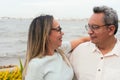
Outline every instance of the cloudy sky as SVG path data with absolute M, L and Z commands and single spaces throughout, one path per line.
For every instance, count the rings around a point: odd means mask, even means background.
M 117 11 L 119 16 L 120 16 L 120 0 L 0 0 L 0 17 L 7 17 L 24 18 L 29 18 L 37 16 L 41 14 L 50 14 L 57 18 L 68 18 L 66 19 L 75 18 L 80 18 L 78 19 L 88 18 L 92 13 L 92 9 L 94 6 L 101 5 L 105 5 L 109 6 L 113 8 Z

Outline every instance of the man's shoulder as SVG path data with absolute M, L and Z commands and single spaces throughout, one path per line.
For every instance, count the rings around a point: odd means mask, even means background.
M 89 42 L 86 42 L 79 44 L 76 48 L 82 47 L 81 48 L 93 46 L 94 44 L 90 42 L 92 41 L 87 41 Z
M 83 53 L 87 51 L 91 51 L 95 46 L 95 44 L 91 43 L 91 41 L 87 42 L 85 42 L 78 45 L 72 52 L 72 54 L 78 54 L 76 53 L 80 54 L 78 53 Z

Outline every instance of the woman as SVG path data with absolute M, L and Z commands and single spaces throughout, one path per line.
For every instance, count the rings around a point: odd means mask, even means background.
M 30 26 L 29 31 L 27 47 L 27 52 L 25 65 L 23 73 L 23 79 L 28 80 L 72 80 L 73 76 L 73 71 L 71 66 L 68 60 L 65 55 L 71 51 L 73 49 L 79 44 L 83 42 L 88 41 L 89 39 L 88 37 L 82 38 L 68 42 L 62 43 L 62 37 L 64 33 L 61 30 L 60 24 L 52 17 L 54 16 L 48 15 L 43 15 L 36 17 L 32 22 Z

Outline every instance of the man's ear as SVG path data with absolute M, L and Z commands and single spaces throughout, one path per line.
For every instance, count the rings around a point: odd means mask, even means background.
M 110 25 L 109 27 L 108 25 L 109 35 L 114 35 L 115 29 L 116 29 L 114 25 Z

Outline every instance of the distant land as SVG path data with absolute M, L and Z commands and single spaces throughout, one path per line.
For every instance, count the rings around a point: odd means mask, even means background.
M 72 21 L 76 21 L 81 20 L 79 21 L 88 20 L 88 18 L 80 19 L 71 18 L 69 19 L 57 19 L 59 20 Z M 0 17 L 0 19 L 17 19 L 21 20 L 28 19 L 34 19 L 32 18 L 20 18 L 8 17 Z
M 8 17 L 0 17 L 0 19 L 34 19 L 32 18 L 20 18 Z
M 88 20 L 88 18 L 80 19 L 71 18 L 69 19 L 58 19 L 58 20 L 71 21 L 84 21 Z M 34 19 L 32 18 L 20 18 L 8 17 L 0 17 L 0 19 L 16 19 L 20 20 L 29 19 Z M 119 21 L 120 23 L 120 20 Z

